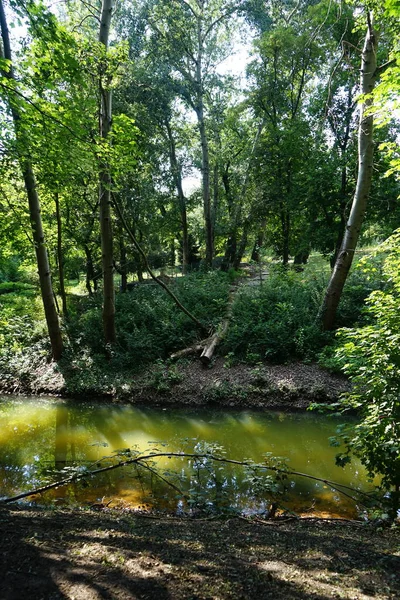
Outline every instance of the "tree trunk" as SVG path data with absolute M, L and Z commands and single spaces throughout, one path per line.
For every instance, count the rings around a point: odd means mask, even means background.
M 107 161 L 102 157 L 100 165 L 99 188 L 100 222 L 102 257 L 103 285 L 103 327 L 105 343 L 112 344 L 116 342 L 115 321 L 115 300 L 113 258 L 113 241 L 111 211 L 111 178 Z M 102 139 L 106 140 L 111 129 L 112 107 L 111 103 L 112 99 L 110 84 L 107 76 L 104 86 L 104 75 L 100 73 L 99 87 L 101 108 L 100 125 L 100 135 Z M 109 33 L 113 8 L 113 0 L 103 0 L 100 23 L 99 42 L 108 48 Z
M 241 238 L 239 243 L 237 246 L 237 251 L 233 263 L 233 269 L 238 270 L 247 246 L 248 236 L 251 224 L 251 212 L 247 217 L 244 223 Z
M 330 260 L 331 268 L 333 269 L 337 260 L 343 241 L 344 234 L 346 229 L 346 217 L 345 213 L 346 209 L 346 202 L 341 203 L 341 207 L 340 220 L 335 247 L 334 254 Z
M 120 240 L 119 244 L 120 248 L 120 262 L 121 284 L 121 292 L 126 294 L 127 288 L 127 274 L 128 276 L 127 269 L 127 255 L 126 248 L 123 236 L 123 231 L 121 226 L 119 234 L 120 234 Z
M 36 181 L 30 160 L 26 155 L 29 144 L 21 123 L 21 116 L 18 103 L 12 98 L 10 104 L 17 144 L 17 153 L 23 177 L 28 200 L 30 219 L 36 255 L 41 293 L 47 326 L 51 344 L 53 359 L 57 361 L 61 358 L 63 347 L 60 325 L 55 304 L 50 269 L 41 216 L 41 210 Z M 12 65 L 12 56 L 6 17 L 2 0 L 0 0 L 0 23 L 3 46 L 1 56 L 9 62 L 8 69 L 1 74 L 11 81 L 13 86 L 17 84 Z
M 59 279 L 59 291 L 61 296 L 62 304 L 63 315 L 68 318 L 68 312 L 66 294 L 65 288 L 64 267 L 64 261 L 62 245 L 62 226 L 60 208 L 59 199 L 59 195 L 57 191 L 54 195 L 54 198 L 56 210 L 57 232 L 57 256 Z
M 286 266 L 289 261 L 289 247 L 290 225 L 290 217 L 288 209 L 281 204 L 281 208 L 280 215 L 282 231 L 282 257 L 283 265 Z
M 266 219 L 262 219 L 261 224 L 261 226 L 258 232 L 257 237 L 254 244 L 253 250 L 251 256 L 251 260 L 258 263 L 260 262 L 261 256 L 260 251 L 263 246 L 264 242 L 265 235 Z
M 93 263 L 92 255 L 88 245 L 86 243 L 83 247 L 85 252 L 86 258 L 86 288 L 88 292 L 89 296 L 93 296 L 93 293 L 91 285 L 91 280 L 95 284 L 96 279 L 95 278 L 94 268 Z
M 360 107 L 360 117 L 358 139 L 358 172 L 356 189 L 342 245 L 329 282 L 319 316 L 324 330 L 333 330 L 338 305 L 353 259 L 366 209 L 367 201 L 371 185 L 373 164 L 373 117 L 371 113 L 365 114 L 372 104 L 372 98 L 366 97 Z M 370 94 L 373 90 L 376 79 L 376 56 L 378 41 L 377 34 L 373 27 L 368 13 L 368 28 L 362 53 L 360 85 L 362 94 Z
M 215 248 L 215 225 L 217 221 L 217 216 L 219 204 L 219 165 L 215 163 L 214 167 L 213 178 L 213 202 L 211 214 L 212 222 L 212 238 L 213 251 Z
M 199 98 L 198 106 L 196 111 L 198 118 L 198 125 L 200 133 L 202 154 L 202 173 L 203 195 L 203 204 L 205 227 L 206 256 L 205 260 L 208 267 L 212 266 L 213 252 L 213 235 L 210 190 L 210 173 L 209 156 L 208 143 L 204 118 L 203 107 L 203 100 Z
M 204 93 L 202 77 L 203 44 L 202 19 L 200 16 L 197 23 L 198 43 L 198 51 L 196 65 L 196 83 L 197 89 L 195 110 L 197 117 L 200 136 L 202 156 L 202 180 L 203 204 L 205 227 L 206 256 L 205 261 L 207 266 L 211 268 L 213 256 L 213 237 L 212 216 L 210 190 L 210 167 L 208 143 L 204 113 Z
M 222 174 L 222 181 L 224 188 L 230 223 L 229 234 L 227 239 L 223 262 L 221 268 L 224 271 L 228 271 L 234 259 L 236 253 L 237 243 L 237 232 L 233 220 L 234 204 L 230 182 L 230 162 L 229 160 Z
M 167 131 L 170 149 L 170 164 L 174 182 L 178 196 L 178 201 L 181 223 L 182 245 L 182 273 L 185 274 L 187 272 L 189 264 L 189 239 L 187 219 L 186 200 L 183 190 L 181 169 L 178 162 L 176 154 L 176 147 L 175 142 L 169 122 L 167 120 L 165 123 Z
M 252 208 L 244 221 L 241 238 L 239 244 L 237 241 L 237 233 L 242 213 L 242 205 L 247 193 L 248 186 L 250 181 L 250 174 L 251 168 L 259 142 L 260 137 L 265 125 L 265 117 L 259 124 L 253 143 L 250 155 L 246 169 L 245 177 L 240 194 L 240 201 L 238 202 L 234 212 L 232 223 L 232 228 L 235 232 L 236 251 L 231 264 L 236 271 L 239 267 L 247 246 L 248 236 L 252 220 Z

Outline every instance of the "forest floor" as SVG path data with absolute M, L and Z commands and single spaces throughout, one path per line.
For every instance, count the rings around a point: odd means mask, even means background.
M 263 521 L 240 518 L 218 519 L 183 519 L 153 516 L 105 509 L 101 511 L 42 510 L 2 506 L 0 510 L 0 596 L 2 600 L 20 600 L 27 597 L 37 600 L 89 600 L 110 599 L 189 600 L 300 599 L 323 600 L 334 598 L 365 600 L 393 600 L 400 597 L 400 529 L 384 529 L 368 524 L 335 520 L 295 519 Z

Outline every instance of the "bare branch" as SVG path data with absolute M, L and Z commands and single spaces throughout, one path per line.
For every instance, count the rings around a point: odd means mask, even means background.
M 273 467 L 260 463 L 254 463 L 247 461 L 240 461 L 216 456 L 210 453 L 199 454 L 195 453 L 175 452 L 153 452 L 145 455 L 137 456 L 108 466 L 85 472 L 77 473 L 71 476 L 48 485 L 1 500 L 0 503 L 6 504 L 34 495 L 40 494 L 53 489 L 93 477 L 95 475 L 113 470 L 130 465 L 138 465 L 147 467 L 146 462 L 158 458 L 165 457 L 169 458 L 173 457 L 197 460 L 210 460 L 221 463 L 235 465 L 273 472 L 282 475 L 288 475 L 302 477 L 323 483 L 329 486 L 336 491 L 358 503 L 364 507 L 367 507 L 356 498 L 343 490 L 348 490 L 358 495 L 370 498 L 367 493 L 353 488 L 327 479 L 321 478 L 297 471 L 291 471 L 277 467 Z M 152 471 L 159 476 L 157 471 Z
M 144 252 L 133 233 L 129 227 L 113 192 L 112 195 L 113 203 L 123 226 L 131 239 L 135 247 L 143 259 L 145 267 L 150 276 L 156 283 L 162 287 L 173 300 L 180 310 L 186 314 L 199 328 L 205 332 L 207 332 L 207 327 L 200 322 L 195 316 L 184 307 L 175 295 L 164 282 L 155 275 L 149 266 L 147 258 Z

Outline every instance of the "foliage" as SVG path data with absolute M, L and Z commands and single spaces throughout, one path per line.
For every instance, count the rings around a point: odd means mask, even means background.
M 245 286 L 237 296 L 233 310 L 233 317 L 225 343 L 225 350 L 250 362 L 256 362 L 265 359 L 275 362 L 283 362 L 297 358 L 309 360 L 314 359 L 324 346 L 332 342 L 333 336 L 321 331 L 316 321 L 318 307 L 326 282 L 326 276 L 309 267 L 302 273 L 280 268 L 272 268 L 268 278 L 258 286 Z M 363 301 L 368 294 L 368 289 L 373 289 L 379 285 L 379 280 L 366 275 L 355 271 L 352 275 L 344 295 L 339 315 L 340 323 L 348 325 L 356 323 L 362 316 Z
M 195 341 L 197 333 L 195 326 L 175 305 L 160 287 L 154 283 L 137 285 L 132 291 L 125 294 L 118 294 L 116 298 L 118 343 L 111 351 L 111 360 L 109 364 L 103 359 L 105 369 L 140 370 L 142 366 L 160 359 L 166 359 L 174 350 L 179 349 Z M 210 327 L 215 326 L 223 316 L 228 297 L 229 275 L 221 272 L 194 273 L 181 278 L 176 278 L 171 285 L 174 292 L 187 308 L 195 314 L 199 320 Z M 101 300 L 97 295 L 92 298 L 81 298 L 73 311 L 68 326 L 73 352 L 95 356 L 99 360 L 105 349 L 99 331 L 101 315 Z
M 398 231 L 381 246 L 380 251 L 386 255 L 383 266 L 383 276 L 386 283 L 385 289 L 372 292 L 367 299 L 366 312 L 370 320 L 369 324 L 357 329 L 342 329 L 339 333 L 340 346 L 336 357 L 341 362 L 344 371 L 352 381 L 352 390 L 341 402 L 338 408 L 339 412 L 344 413 L 349 410 L 356 410 L 362 420 L 353 427 L 344 427 L 339 436 L 345 447 L 345 451 L 338 456 L 338 463 L 343 464 L 349 461 L 351 452 L 360 458 L 371 476 L 378 474 L 382 476 L 381 486 L 387 490 L 393 490 L 393 508 L 399 507 L 400 471 L 400 402 L 399 398 L 400 374 L 400 231 Z
M 187 240 L 187 261 L 192 267 L 204 257 L 205 239 L 200 191 L 187 192 L 183 183 L 187 175 L 199 180 L 208 172 L 210 216 L 215 250 L 231 266 L 254 245 L 261 256 L 267 245 L 287 263 L 292 256 L 305 261 L 313 248 L 332 255 L 340 241 L 354 187 L 356 82 L 360 30 L 353 27 L 358 12 L 345 2 L 338 13 L 329 1 L 301 2 L 238 3 L 228 0 L 169 2 L 162 0 L 122 1 L 113 15 L 113 29 L 108 53 L 98 41 L 95 7 L 72 0 L 61 10 L 34 1 L 10 8 L 27 27 L 13 63 L 18 90 L 7 77 L 10 64 L 1 60 L 0 94 L 5 109 L 0 116 L 0 169 L 2 177 L 0 196 L 0 257 L 1 351 L 14 356 L 34 346 L 42 332 L 34 288 L 21 284 L 21 265 L 30 264 L 31 282 L 36 284 L 36 269 L 23 181 L 19 170 L 18 155 L 29 155 L 37 180 L 48 253 L 57 290 L 62 288 L 58 268 L 63 265 L 65 276 L 85 277 L 86 297 L 67 296 L 71 318 L 64 328 L 69 337 L 65 359 L 71 366 L 71 385 L 90 385 L 82 374 L 90 370 L 91 385 L 113 371 L 137 369 L 193 342 L 198 333 L 158 287 L 143 285 L 116 297 L 118 340 L 113 348 L 106 348 L 100 334 L 101 300 L 95 292 L 101 285 L 101 251 L 98 211 L 98 164 L 106 161 L 125 219 L 154 267 L 176 266 Z M 276 270 L 260 288 L 243 288 L 237 296 L 225 349 L 235 359 L 285 361 L 294 358 L 312 359 L 329 338 L 315 326 L 315 313 L 326 279 L 307 268 L 303 274 Z M 225 276 L 210 273 L 175 279 L 173 287 L 183 304 L 211 329 L 224 316 L 229 282 Z M 377 182 L 367 216 L 371 231 L 387 232 L 397 220 L 396 148 L 390 157 L 376 161 Z M 370 3 L 382 25 L 381 62 L 390 61 L 375 95 L 380 107 L 397 99 L 398 45 L 395 40 L 397 0 L 385 0 L 385 7 Z M 371 317 L 360 309 L 366 296 L 379 287 L 380 266 L 370 276 L 359 270 L 351 276 L 338 314 L 338 326 L 366 324 Z M 145 269 L 115 214 L 111 217 L 114 237 L 114 268 L 122 277 L 134 273 L 139 281 Z M 223 65 L 236 48 L 239 29 L 248 34 L 253 53 L 247 63 L 247 78 L 226 72 Z M 99 137 L 99 76 L 113 92 L 113 124 L 107 143 Z M 379 142 L 392 149 L 399 130 L 392 122 L 381 129 Z M 18 106 L 23 142 L 16 144 L 9 109 Z M 59 201 L 59 219 L 55 219 L 55 198 Z M 111 375 L 105 386 L 113 387 Z

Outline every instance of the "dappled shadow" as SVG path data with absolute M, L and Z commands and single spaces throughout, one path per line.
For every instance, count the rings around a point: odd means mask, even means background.
M 44 512 L 2 509 L 0 513 L 2 527 L 1 548 L 1 598 L 5 600 L 19 600 L 26 594 L 33 598 L 58 599 L 68 598 L 83 599 L 193 599 L 284 598 L 322 600 L 337 597 L 339 590 L 342 597 L 395 598 L 400 594 L 396 573 L 400 571 L 400 557 L 387 555 L 395 533 L 386 533 L 377 538 L 372 528 L 362 528 L 338 523 L 321 525 L 293 522 L 269 525 L 249 523 L 241 519 L 230 519 L 226 521 L 154 518 L 113 511 L 108 513 L 53 511 Z

